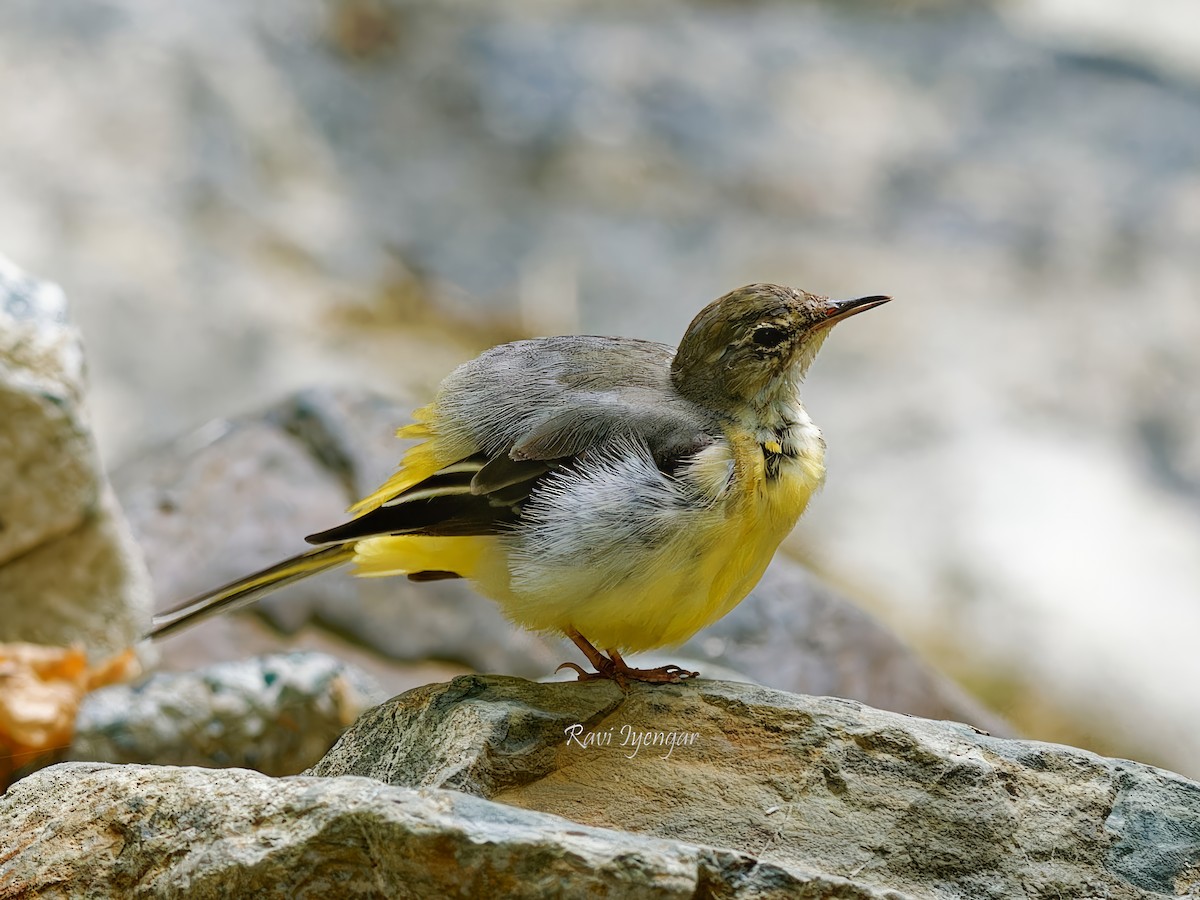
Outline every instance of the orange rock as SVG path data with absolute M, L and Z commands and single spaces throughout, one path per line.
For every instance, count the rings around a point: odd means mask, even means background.
M 0 643 L 0 788 L 7 786 L 14 772 L 41 756 L 70 745 L 80 702 L 89 691 L 136 676 L 141 670 L 133 650 L 127 649 L 90 668 L 82 646 L 56 647 L 24 643 Z

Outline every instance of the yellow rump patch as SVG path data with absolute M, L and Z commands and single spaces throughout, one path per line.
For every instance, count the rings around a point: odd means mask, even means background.
M 481 573 L 481 563 L 489 552 L 494 549 L 494 538 L 470 536 L 439 537 L 414 535 L 369 537 L 359 541 L 355 548 L 355 574 L 364 577 L 381 577 L 427 571 L 449 571 L 466 578 L 477 578 Z

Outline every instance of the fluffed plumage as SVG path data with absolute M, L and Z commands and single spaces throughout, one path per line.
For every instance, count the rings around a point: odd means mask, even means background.
M 567 634 L 602 668 L 613 659 L 628 673 L 619 653 L 677 644 L 731 610 L 752 588 L 824 477 L 824 442 L 799 401 L 799 382 L 833 322 L 886 301 L 880 296 L 839 303 L 784 287 L 751 284 L 712 303 L 695 318 L 677 351 L 667 345 L 625 338 L 570 336 L 521 341 L 493 348 L 456 369 L 398 436 L 418 439 L 392 477 L 351 509 L 353 520 L 307 538 L 321 547 L 190 602 L 156 621 L 155 636 L 248 601 L 269 589 L 353 558 L 360 576 L 406 575 L 417 580 L 456 576 L 470 579 L 516 623 L 530 629 Z M 613 652 L 598 661 L 589 642 Z

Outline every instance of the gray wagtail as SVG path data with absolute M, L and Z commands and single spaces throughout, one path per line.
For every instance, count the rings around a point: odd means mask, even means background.
M 642 670 L 628 666 L 620 654 L 677 644 L 729 612 L 752 588 L 824 479 L 824 440 L 801 404 L 798 386 L 834 323 L 890 300 L 885 295 L 838 301 L 783 286 L 756 283 L 733 291 L 705 307 L 690 324 L 678 348 L 630 338 L 563 336 L 520 341 L 495 347 L 456 369 L 398 437 L 419 439 L 384 485 L 351 508 L 352 520 L 307 538 L 316 548 L 194 599 L 156 618 L 151 636 L 162 636 L 315 573 L 353 560 L 362 576 L 406 575 L 411 579 L 468 578 L 514 622 L 535 631 L 565 633 L 596 669 L 594 674 L 567 662 L 581 677 L 673 683 L 696 674 L 674 666 Z

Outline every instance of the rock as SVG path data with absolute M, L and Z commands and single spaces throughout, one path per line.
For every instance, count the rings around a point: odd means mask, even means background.
M 72 740 L 81 702 L 87 693 L 107 685 L 132 679 L 140 673 L 140 665 L 132 648 L 98 663 L 88 661 L 86 652 L 80 644 L 64 648 L 26 643 L 0 643 L 0 791 L 21 776 L 23 770 L 30 771 L 59 760 Z
M 1119 899 L 1194 896 L 1200 876 L 1200 786 L 1172 773 L 1067 747 L 989 737 L 962 725 L 901 716 L 847 701 L 794 695 L 741 684 L 701 681 L 679 686 L 636 687 L 626 694 L 610 683 L 540 685 L 509 678 L 469 676 L 410 692 L 366 713 L 308 777 L 273 778 L 244 771 L 67 762 L 28 776 L 0 798 L 0 896 L 340 896 L 510 896 L 916 898 L 1096 897 Z
M 66 298 L 57 285 L 37 281 L 0 256 L 0 424 L 0 507 L 4 512 L 0 536 L 0 563 L 9 561 L 39 545 L 79 528 L 99 493 L 95 477 L 96 456 L 83 411 L 85 384 L 82 343 L 78 332 L 68 323 Z
M 235 420 L 217 420 L 169 445 L 118 468 L 113 480 L 133 529 L 145 553 L 160 607 L 172 606 L 204 590 L 221 585 L 308 548 L 302 538 L 344 515 L 346 492 L 336 477 L 285 431 L 256 416 Z M 302 581 L 286 590 L 287 603 L 277 605 L 276 624 L 293 630 L 308 619 L 320 600 L 349 601 L 354 591 L 347 579 L 325 575 Z
M 795 871 L 728 850 L 653 839 L 616 830 L 600 829 L 451 791 L 395 789 L 364 778 L 272 778 L 246 771 L 73 763 L 49 768 L 17 784 L 0 801 L 0 833 L 13 840 L 13 849 L 0 856 L 0 897 L 68 897 L 185 896 L 194 900 L 223 900 L 227 897 L 489 897 L 526 898 L 597 896 L 615 898 L 694 898 L 906 900 L 904 893 L 877 890 L 841 877 Z
M 239 662 L 255 656 L 268 656 L 301 652 L 316 653 L 334 657 L 365 673 L 380 686 L 387 697 L 436 681 L 442 681 L 474 671 L 465 665 L 435 660 L 405 661 L 392 660 L 317 624 L 309 624 L 294 632 L 282 633 L 260 616 L 235 614 L 220 617 L 162 642 L 163 661 L 160 671 L 189 672 L 210 667 L 219 662 Z
M 85 385 L 83 351 L 79 335 L 68 322 L 66 300 L 58 287 L 34 280 L 0 257 L 0 641 L 22 641 L 59 646 L 82 642 L 96 660 L 119 652 L 136 642 L 149 618 L 150 592 L 144 565 L 115 502 L 99 460 L 84 404 Z
M 1033 896 L 1137 898 L 1185 896 L 1200 886 L 1200 785 L 1169 772 L 1064 746 L 991 737 L 959 724 L 901 716 L 845 700 L 794 695 L 743 684 L 700 681 L 678 686 L 636 686 L 626 694 L 611 683 L 535 684 L 509 678 L 466 676 L 404 694 L 366 713 L 309 774 L 326 777 L 365 776 L 403 787 L 451 789 L 599 827 L 627 829 L 647 837 L 728 847 L 791 870 L 835 874 L 876 888 L 929 898 L 1003 898 Z
M 67 757 L 72 760 L 252 768 L 270 775 L 294 775 L 318 761 L 360 712 L 386 698 L 372 679 L 342 661 L 317 653 L 290 653 L 219 664 L 191 673 L 158 673 L 139 685 L 118 685 L 95 691 L 84 700 L 77 720 L 75 738 Z

